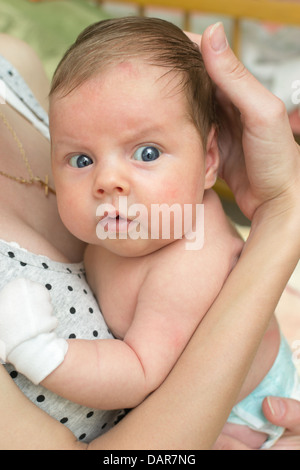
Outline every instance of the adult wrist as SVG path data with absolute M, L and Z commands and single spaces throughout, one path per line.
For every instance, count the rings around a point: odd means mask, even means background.
M 288 242 L 289 246 L 294 248 L 296 257 L 298 251 L 298 258 L 300 258 L 300 198 L 297 193 L 297 196 L 292 195 L 279 197 L 261 204 L 256 210 L 253 216 L 251 227 L 252 234 L 258 231 L 262 230 L 264 231 L 273 238 L 277 238 L 282 242 Z
M 254 215 L 249 236 L 246 242 L 243 250 L 242 257 L 247 254 L 251 260 L 252 270 L 256 271 L 256 276 L 260 277 L 265 287 L 270 282 L 273 286 L 275 292 L 282 292 L 290 278 L 300 258 L 300 210 L 299 201 L 295 201 L 289 200 L 289 203 L 281 201 L 276 200 L 265 203 L 258 208 Z

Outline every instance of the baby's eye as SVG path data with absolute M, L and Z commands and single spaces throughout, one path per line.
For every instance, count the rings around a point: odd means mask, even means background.
M 93 164 L 93 160 L 88 156 L 84 154 L 78 154 L 80 155 L 76 155 L 70 158 L 69 162 L 72 167 L 78 168 L 82 168 L 87 166 Z
M 152 146 L 143 146 L 139 148 L 138 148 L 134 154 L 133 157 L 135 160 L 147 162 L 156 160 L 161 154 L 161 153 L 156 147 Z

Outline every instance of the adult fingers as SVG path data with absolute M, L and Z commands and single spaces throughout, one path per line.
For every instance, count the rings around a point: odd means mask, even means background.
M 296 400 L 284 398 L 274 397 L 267 397 L 264 401 L 262 406 L 264 414 L 269 421 L 274 424 L 285 428 L 294 434 L 300 434 L 300 402 Z
M 241 113 L 241 121 L 243 128 L 243 136 L 242 140 L 249 185 L 248 209 L 250 216 L 257 207 L 266 201 L 275 199 L 281 194 L 294 194 L 294 188 L 297 188 L 300 171 L 299 151 L 295 143 L 286 110 L 283 102 L 266 89 L 244 66 L 237 58 L 229 47 L 222 23 L 216 23 L 205 30 L 202 36 L 201 49 L 206 68 L 209 74 L 218 87 Z M 236 190 L 234 196 L 238 196 Z

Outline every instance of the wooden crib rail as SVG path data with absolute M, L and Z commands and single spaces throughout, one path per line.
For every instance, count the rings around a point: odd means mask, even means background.
M 182 11 L 183 17 L 183 28 L 188 31 L 190 29 L 190 18 L 193 13 L 203 13 L 229 16 L 233 20 L 232 25 L 233 30 L 232 39 L 232 46 L 236 54 L 239 55 L 240 45 L 240 19 L 251 19 L 261 21 L 275 22 L 281 24 L 300 25 L 300 4 L 299 0 L 290 1 L 282 0 L 108 0 L 111 2 L 133 4 L 137 6 L 139 16 L 144 16 L 147 7 L 158 7 L 176 9 Z M 99 5 L 103 0 L 98 0 Z

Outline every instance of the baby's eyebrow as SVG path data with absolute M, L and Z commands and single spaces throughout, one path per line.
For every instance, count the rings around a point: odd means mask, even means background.
M 139 140 L 153 136 L 154 137 L 162 135 L 165 133 L 165 128 L 164 130 L 163 125 L 155 124 L 147 125 L 141 124 L 140 126 L 138 125 L 135 126 L 131 129 L 125 132 L 124 133 L 124 138 L 128 140 L 128 141 L 135 140 Z
M 79 148 L 82 144 L 81 140 L 76 139 L 76 138 L 65 136 L 61 138 L 57 139 L 56 139 L 51 136 L 51 144 L 53 148 L 58 147 L 56 146 L 66 147 L 71 145 L 74 146 L 79 146 Z

